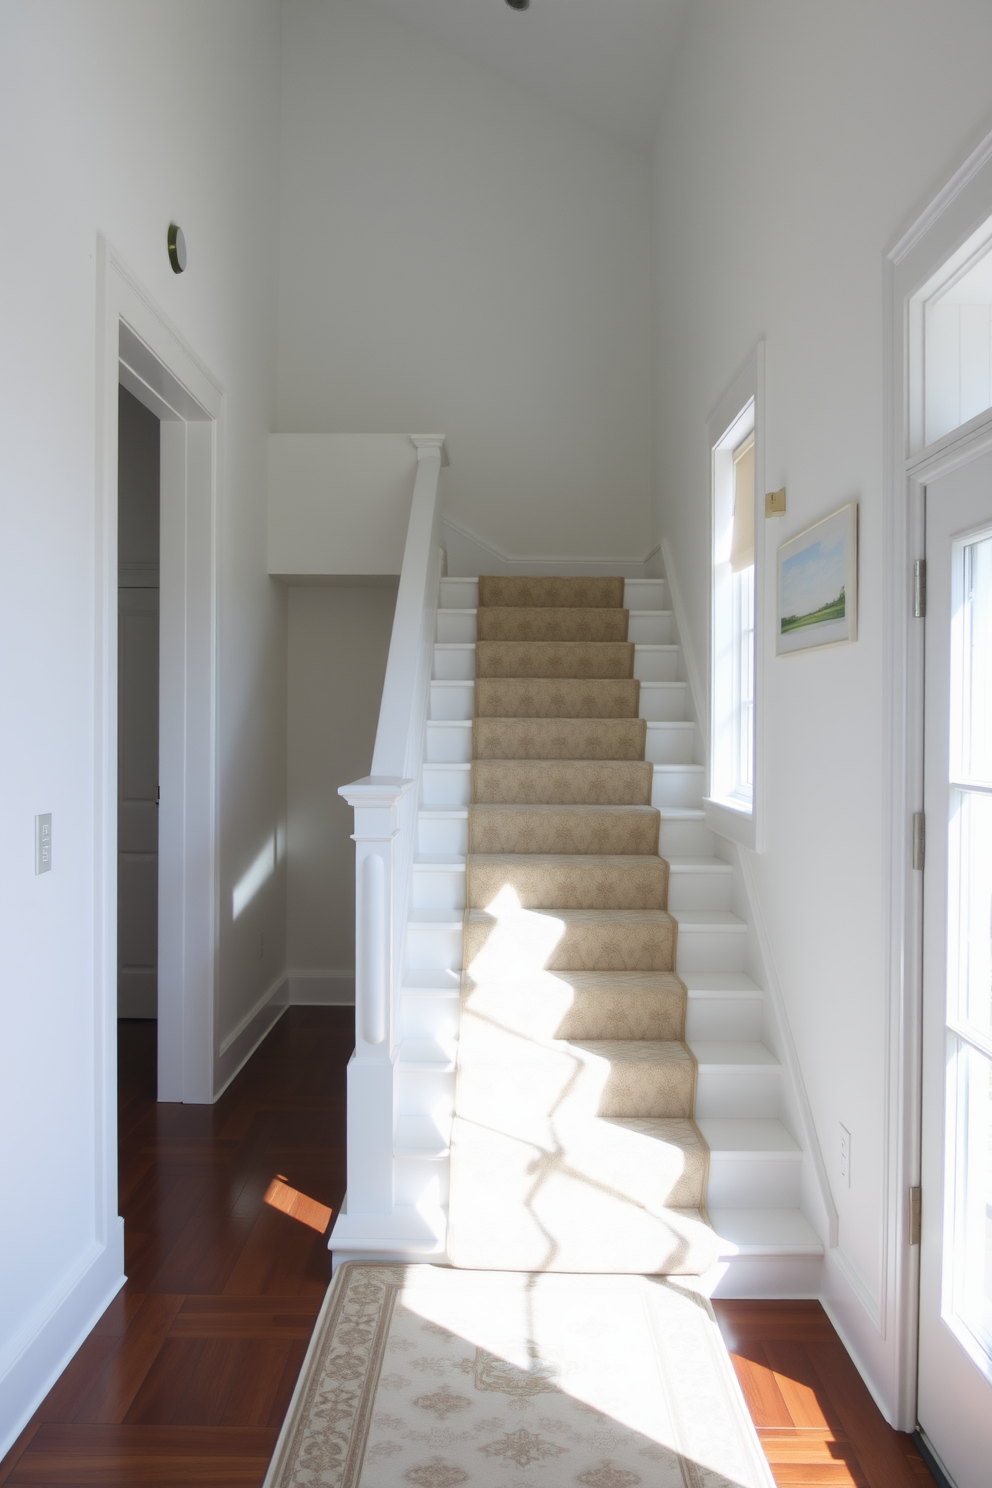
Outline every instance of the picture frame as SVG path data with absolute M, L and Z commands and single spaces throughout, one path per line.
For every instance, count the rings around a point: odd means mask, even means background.
M 850 643 L 857 639 L 858 503 L 852 501 L 782 544 L 777 550 L 776 656 Z

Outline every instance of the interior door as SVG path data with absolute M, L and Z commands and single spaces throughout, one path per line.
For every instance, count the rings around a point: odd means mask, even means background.
M 992 957 L 992 454 L 984 453 L 927 485 L 926 493 L 927 612 L 925 654 L 925 810 L 922 1172 L 919 1422 L 957 1488 L 986 1488 L 992 1478 Z
M 154 1019 L 157 1015 L 158 942 L 158 765 L 159 695 L 159 589 L 150 587 L 119 587 L 118 680 L 118 1017 Z

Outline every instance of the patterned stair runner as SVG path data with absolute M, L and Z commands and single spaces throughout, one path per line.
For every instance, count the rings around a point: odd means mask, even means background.
M 653 767 L 648 763 L 621 579 L 484 577 L 479 580 L 476 699 L 466 889 L 461 1030 L 452 1143 L 448 1254 L 455 1267 L 503 1269 L 698 1274 L 716 1262 L 718 1246 L 704 1209 L 709 1154 L 693 1118 L 697 1066 L 685 1042 L 686 989 L 675 972 L 677 925 L 667 911 L 668 865 L 658 854 L 660 815 L 651 805 Z

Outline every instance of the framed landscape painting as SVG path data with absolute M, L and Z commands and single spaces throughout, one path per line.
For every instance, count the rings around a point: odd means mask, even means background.
M 857 636 L 857 515 L 857 504 L 852 502 L 782 545 L 778 550 L 778 578 L 776 651 L 778 655 L 854 641 Z

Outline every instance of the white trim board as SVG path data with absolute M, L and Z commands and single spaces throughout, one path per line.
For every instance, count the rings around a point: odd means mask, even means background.
M 885 255 L 884 336 L 883 678 L 884 757 L 889 768 L 889 788 L 885 802 L 884 875 L 886 938 L 884 1042 L 889 1054 L 884 1073 L 884 1125 L 882 1149 L 883 1223 L 880 1250 L 880 1322 L 873 1338 L 840 1289 L 830 1302 L 859 1360 L 872 1357 L 873 1392 L 883 1397 L 885 1416 L 901 1431 L 915 1427 L 918 1330 L 918 1249 L 907 1244 L 909 1191 L 919 1180 L 922 875 L 912 868 L 910 833 L 913 812 L 923 806 L 923 627 L 912 617 L 910 565 L 923 554 L 923 484 L 942 464 L 962 454 L 961 430 L 914 456 L 914 432 L 920 396 L 916 389 L 922 370 L 912 300 L 992 215 L 992 137 L 990 133 L 936 192 Z
M 355 1002 L 355 973 L 353 969 L 291 969 L 287 974 L 289 990 L 288 1001 L 293 1006 L 317 1005 L 322 1006 L 353 1006 Z
M 655 573 L 652 563 L 659 553 L 659 545 L 655 544 L 641 557 L 594 559 L 584 556 L 517 556 L 504 553 L 493 544 L 442 515 L 441 524 L 442 541 L 447 557 L 446 575 L 463 577 L 487 574 L 622 576 L 626 578 L 654 577 Z
M 160 686 L 159 941 L 159 1099 L 212 1102 L 221 1074 L 215 1043 L 214 1000 L 218 887 L 216 756 L 216 685 L 217 495 L 220 484 L 225 399 L 223 389 L 103 238 L 97 244 L 98 267 L 96 676 L 95 693 L 97 780 L 94 830 L 96 906 L 97 983 L 108 1008 L 116 1007 L 117 709 L 117 391 L 120 381 L 161 420 Z M 107 1054 L 114 1067 L 108 1032 Z

